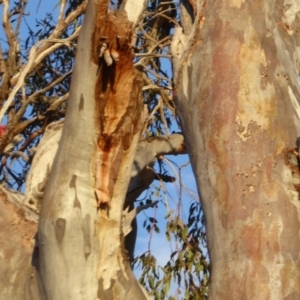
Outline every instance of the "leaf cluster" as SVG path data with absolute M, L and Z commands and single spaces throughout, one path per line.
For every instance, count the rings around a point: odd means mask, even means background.
M 133 266 L 141 270 L 141 274 L 139 278 L 140 283 L 144 286 L 150 295 L 157 299 L 207 299 L 208 295 L 209 263 L 206 245 L 204 221 L 200 204 L 195 201 L 190 205 L 188 221 L 186 222 L 171 210 L 166 216 L 167 222 L 165 235 L 167 240 L 176 244 L 176 249 L 171 253 L 169 261 L 163 266 L 159 265 L 156 257 L 152 254 L 150 250 L 135 258 Z M 158 221 L 154 218 L 149 217 L 143 222 L 148 232 L 151 228 L 156 228 Z

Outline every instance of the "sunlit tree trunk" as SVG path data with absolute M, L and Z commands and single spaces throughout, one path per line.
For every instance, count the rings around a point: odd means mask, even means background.
M 267 0 L 261 1 L 214 1 L 198 1 L 194 27 L 188 39 L 178 29 L 173 50 L 175 69 L 176 103 L 181 119 L 187 145 L 206 217 L 207 235 L 212 268 L 210 292 L 210 299 L 300 299 L 300 239 L 299 235 L 300 219 L 299 183 L 300 179 L 296 148 L 296 140 L 300 133 L 300 90 L 298 80 L 300 53 L 300 8 L 298 0 L 284 1 Z
M 38 231 L 39 272 L 46 299 L 148 299 L 147 295 L 133 276 L 123 245 L 122 218 L 124 202 L 131 172 L 131 168 L 143 123 L 143 106 L 141 96 L 141 77 L 134 67 L 131 47 L 132 25 L 124 12 L 107 12 L 108 1 L 89 1 L 78 43 L 75 68 L 73 73 L 69 104 L 59 148 L 47 183 L 40 215 Z

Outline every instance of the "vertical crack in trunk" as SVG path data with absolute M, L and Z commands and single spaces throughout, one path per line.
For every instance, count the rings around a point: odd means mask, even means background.
M 125 293 L 133 293 L 135 298 L 144 298 L 146 295 L 133 276 L 130 268 L 128 259 L 123 247 L 122 218 L 122 212 L 130 177 L 133 160 L 143 123 L 143 105 L 141 95 L 142 77 L 132 64 L 134 56 L 131 45 L 132 23 L 128 21 L 126 11 L 109 11 L 103 12 L 103 5 L 98 12 L 92 37 L 92 60 L 98 64 L 97 77 L 95 92 L 96 109 L 95 114 L 96 129 L 98 133 L 94 160 L 95 164 L 95 191 L 100 219 L 99 233 L 100 259 L 98 270 L 99 289 L 98 296 L 114 299 Z

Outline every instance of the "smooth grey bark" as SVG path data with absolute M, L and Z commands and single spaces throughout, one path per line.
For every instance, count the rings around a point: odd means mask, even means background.
M 0 186 L 1 207 L 0 220 L 1 228 L 3 228 L 1 242 L 1 249 L 4 254 L 0 260 L 0 297 L 7 299 L 21 300 L 42 299 L 43 294 L 36 269 L 38 266 L 38 250 L 35 239 L 40 208 L 42 204 L 44 189 L 46 183 L 52 166 L 53 160 L 59 144 L 63 123 L 57 122 L 48 126 L 45 132 L 44 136 L 37 149 L 33 160 L 31 169 L 26 182 L 26 194 L 18 193 Z M 122 226 L 125 237 L 125 248 L 131 262 L 133 258 L 137 228 L 135 217 L 139 210 L 147 208 L 147 205 L 133 209 L 134 194 L 136 197 L 151 184 L 155 177 L 154 171 L 146 166 L 151 166 L 156 157 L 165 154 L 178 154 L 184 152 L 183 135 L 177 134 L 168 137 L 151 138 L 149 141 L 145 140 L 139 142 L 133 168 L 125 206 L 132 206 L 129 210 L 125 209 L 123 216 L 123 222 Z M 154 203 L 148 206 L 148 208 L 156 204 Z M 134 191 L 129 193 L 130 188 Z M 131 231 L 128 235 L 128 230 L 133 230 Z
M 132 273 L 122 245 L 121 223 L 123 206 L 130 175 L 132 162 L 137 142 L 139 138 L 139 124 L 143 124 L 140 118 L 144 115 L 141 110 L 142 106 L 136 103 L 136 119 L 131 122 L 134 131 L 131 136 L 126 137 L 126 141 L 130 146 L 121 152 L 120 164 L 111 195 L 105 194 L 106 198 L 98 199 L 95 194 L 100 184 L 99 180 L 111 175 L 101 172 L 101 155 L 106 155 L 101 148 L 103 144 L 99 144 L 99 140 L 110 137 L 110 132 L 103 134 L 106 124 L 111 120 L 103 119 L 105 111 L 101 111 L 113 103 L 118 95 L 119 81 L 125 78 L 128 90 L 132 97 L 129 101 L 140 101 L 139 83 L 135 82 L 133 91 L 131 85 L 134 81 L 134 71 L 127 66 L 126 71 L 128 75 L 123 78 L 121 64 L 115 66 L 117 75 L 114 87 L 116 92 L 111 95 L 111 81 L 103 81 L 103 71 L 106 67 L 104 61 L 98 64 L 97 48 L 99 43 L 98 36 L 99 30 L 105 28 L 105 24 L 96 24 L 102 22 L 110 22 L 111 27 L 122 18 L 124 27 L 119 30 L 126 30 L 126 20 L 124 15 L 108 16 L 106 9 L 106 1 L 89 1 L 88 6 L 78 42 L 75 68 L 73 73 L 68 110 L 66 117 L 60 145 L 54 161 L 46 188 L 40 215 L 38 231 L 39 272 L 45 293 L 47 299 L 113 299 L 117 298 L 128 299 L 148 299 L 147 295 L 137 282 Z M 121 63 L 133 64 L 129 54 L 125 59 L 124 54 L 120 52 L 120 64 Z M 126 93 L 122 93 L 125 102 L 116 104 L 121 106 L 114 112 L 122 114 L 123 105 L 127 105 L 126 100 Z M 132 127 L 119 127 L 126 135 L 126 131 Z M 98 205 L 103 200 L 105 205 L 103 210 Z M 130 121 L 130 115 L 126 116 L 121 120 Z M 114 135 L 110 139 L 114 144 Z M 99 121 L 104 123 L 99 127 Z M 130 109 L 125 112 L 131 113 Z

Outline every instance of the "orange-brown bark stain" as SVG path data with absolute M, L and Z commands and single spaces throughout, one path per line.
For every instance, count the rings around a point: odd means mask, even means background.
M 210 153 L 209 158 L 217 173 L 217 185 L 216 189 L 218 194 L 217 199 L 219 204 L 224 212 L 228 211 L 231 199 L 229 199 L 230 191 L 230 187 L 226 177 L 230 174 L 226 174 L 231 160 L 231 141 L 235 139 L 235 133 L 234 128 L 236 113 L 238 108 L 237 97 L 239 82 L 239 66 L 238 55 L 240 47 L 240 41 L 237 39 L 228 43 L 228 36 L 232 35 L 231 27 L 226 23 L 224 24 L 221 19 L 216 19 L 214 30 L 211 36 L 211 44 L 214 44 L 211 70 L 212 74 L 219 74 L 211 78 L 211 84 L 215 88 L 206 91 L 209 95 L 208 100 L 204 104 L 201 109 L 207 112 L 207 117 L 209 120 L 202 119 L 201 123 L 208 121 L 211 125 L 208 133 L 209 139 L 208 144 Z M 208 127 L 203 124 L 203 128 Z
M 95 118 L 99 131 L 99 136 L 97 141 L 96 166 L 95 174 L 96 178 L 96 191 L 98 200 L 98 204 L 109 204 L 112 194 L 114 184 L 117 178 L 119 168 L 122 161 L 123 153 L 127 150 L 130 145 L 132 136 L 136 128 L 141 111 L 140 91 L 141 81 L 133 65 L 133 54 L 131 45 L 132 25 L 128 20 L 125 12 L 119 11 L 108 11 L 106 6 L 101 4 L 96 19 L 96 24 L 93 36 L 93 56 L 94 63 L 98 64 L 98 75 L 95 93 L 96 105 L 96 113 Z M 119 61 L 114 61 L 112 65 L 108 66 L 102 57 L 99 58 L 99 53 L 101 46 L 104 41 L 107 45 L 109 51 L 116 51 L 119 55 Z
M 193 167 L 197 170 L 197 174 L 207 220 L 210 252 L 212 260 L 212 299 L 225 299 L 229 295 L 233 299 L 270 299 L 272 291 L 269 287 L 275 282 L 278 271 L 290 256 L 293 260 L 290 267 L 281 271 L 283 280 L 295 268 L 295 280 L 299 280 L 299 219 L 296 205 L 292 204 L 286 192 L 282 169 L 280 154 L 286 145 L 293 143 L 289 130 L 295 134 L 295 127 L 288 116 L 294 115 L 293 107 L 288 103 L 289 96 L 282 86 L 287 84 L 287 79 L 280 80 L 277 69 L 282 70 L 282 66 L 276 53 L 278 47 L 272 34 L 268 31 L 266 21 L 270 23 L 270 14 L 261 10 L 266 8 L 261 1 L 239 2 L 240 9 L 229 7 L 228 2 L 232 4 L 238 1 L 214 1 L 209 6 L 205 23 L 197 38 L 202 41 L 202 45 L 195 43 L 195 51 L 191 55 L 190 64 L 187 68 L 188 80 L 194 83 L 187 83 L 189 94 L 183 92 L 178 89 L 179 96 L 186 96 L 188 102 L 194 105 L 185 109 L 185 117 L 191 115 L 198 121 L 197 128 L 201 142 L 196 143 L 201 152 L 193 155 Z M 187 133 L 193 137 L 198 136 Z

